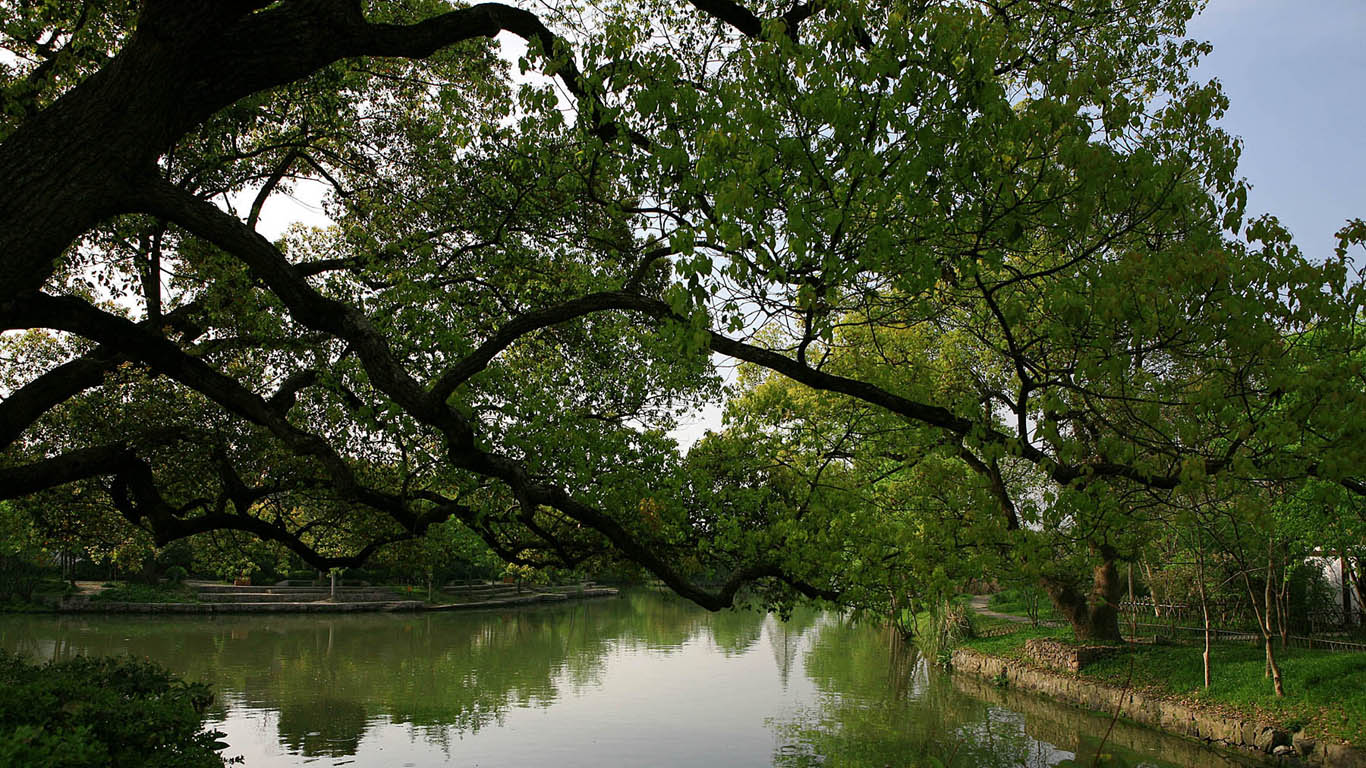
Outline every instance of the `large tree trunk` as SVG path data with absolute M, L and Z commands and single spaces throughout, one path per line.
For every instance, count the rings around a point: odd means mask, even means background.
M 1107 547 L 1101 551 L 1102 560 L 1093 570 L 1092 584 L 1089 593 L 1084 593 L 1074 582 L 1048 577 L 1041 578 L 1041 584 L 1059 611 L 1070 623 L 1078 640 L 1084 642 L 1123 643 L 1118 619 L 1123 583 L 1116 566 L 1116 554 Z
M 539 37 L 549 51 L 551 35 L 531 13 L 495 3 L 451 12 L 414 26 L 370 25 L 362 17 L 360 4 L 339 0 L 271 4 L 268 0 L 147 0 L 132 35 L 109 62 L 17 128 L 0 147 L 0 302 L 40 288 L 53 273 L 61 254 L 98 222 L 116 214 L 143 211 L 149 184 L 158 174 L 157 159 L 191 128 L 244 96 L 300 79 L 337 60 L 361 55 L 425 57 L 438 49 L 470 38 L 491 37 L 506 28 L 523 37 Z

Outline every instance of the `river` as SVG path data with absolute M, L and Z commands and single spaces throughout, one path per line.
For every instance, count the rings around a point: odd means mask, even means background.
M 160 662 L 184 677 L 211 683 L 217 695 L 208 725 L 226 733 L 227 755 L 244 757 L 247 768 L 287 766 L 504 766 L 693 768 L 848 766 L 1196 766 L 1212 768 L 1259 765 L 1248 758 L 1086 713 L 1041 699 L 942 673 L 874 626 L 848 624 L 832 614 L 798 610 L 787 622 L 758 612 L 730 611 L 712 614 L 670 595 L 641 590 L 609 598 L 501 612 L 183 617 L 0 615 L 0 646 L 44 660 L 83 654 L 130 654 Z

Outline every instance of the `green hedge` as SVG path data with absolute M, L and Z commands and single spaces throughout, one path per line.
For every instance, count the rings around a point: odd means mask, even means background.
M 71 768 L 90 766 L 169 768 L 222 768 L 224 761 L 219 752 L 228 746 L 217 740 L 224 734 L 202 730 L 203 715 L 213 700 L 207 684 L 182 682 L 155 664 L 129 658 L 79 658 L 35 666 L 22 657 L 0 650 L 0 766 L 43 766 L 47 768 Z

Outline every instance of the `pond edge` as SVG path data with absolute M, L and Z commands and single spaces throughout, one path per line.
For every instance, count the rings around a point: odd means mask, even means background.
M 1181 736 L 1280 757 L 1290 764 L 1307 764 L 1324 768 L 1366 768 L 1366 750 L 1344 745 L 1324 743 L 1262 723 L 1205 711 L 1178 701 L 1039 668 L 1021 661 L 992 656 L 973 649 L 960 648 L 951 652 L 952 671 L 980 677 L 995 683 L 1043 695 L 1053 699 L 1111 716 L 1116 713 L 1130 721 Z

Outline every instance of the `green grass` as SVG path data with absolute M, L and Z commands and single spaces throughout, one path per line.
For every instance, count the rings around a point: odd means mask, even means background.
M 94 601 L 144 603 L 176 603 L 199 602 L 196 590 L 188 585 L 180 584 L 165 584 L 155 585 L 118 582 L 106 584 L 102 590 L 90 598 Z
M 386 587 L 405 600 L 419 600 L 431 605 L 446 605 L 463 601 L 455 596 L 444 592 L 439 588 L 432 590 L 431 599 L 428 599 L 428 591 L 425 586 L 401 585 Z
M 1299 649 L 1275 649 L 1286 694 L 1281 700 L 1274 697 L 1271 680 L 1265 676 L 1265 654 L 1261 646 L 1227 643 L 1212 646 L 1212 687 L 1204 690 L 1200 646 L 1137 646 L 1124 655 L 1095 663 L 1084 671 L 1086 675 L 1121 685 L 1129 673 L 1130 659 L 1133 667 L 1133 685 L 1172 694 L 1192 701 L 1219 706 L 1230 706 L 1242 712 L 1255 713 L 1291 729 L 1306 728 L 1312 736 L 1366 746 L 1366 654 Z
M 1204 690 L 1200 645 L 1133 645 L 1123 652 L 1085 667 L 1080 676 L 1120 686 L 1128 679 L 1132 662 L 1132 687 L 1178 699 L 1220 711 L 1235 712 L 1247 719 L 1266 720 L 1292 731 L 1304 728 L 1310 737 L 1366 746 L 1366 654 L 1275 648 L 1282 674 L 1286 696 L 1276 700 L 1270 679 L 1264 677 L 1265 653 L 1259 644 L 1223 643 L 1212 646 L 1212 688 Z M 1022 658 L 1025 641 L 1032 637 L 1049 637 L 1069 642 L 1075 641 L 1069 628 L 1024 628 L 1008 636 L 965 640 L 962 645 L 997 657 Z
M 990 610 L 1002 613 L 1027 617 L 1029 605 L 1027 595 L 1028 588 L 1011 587 L 991 595 L 987 605 Z M 1050 600 L 1040 592 L 1038 601 L 1039 619 L 1045 621 L 1057 621 L 1062 619 Z
M 964 641 L 960 645 L 991 655 L 1009 658 L 1022 658 L 1026 640 L 1039 637 L 1047 637 L 1071 642 L 1073 638 L 1072 630 L 1066 627 L 1058 628 L 1041 627 L 1035 628 L 1027 624 L 1015 624 L 1018 628 L 1015 632 L 997 637 L 976 638 Z M 987 617 L 975 616 L 976 620 L 981 621 Z

